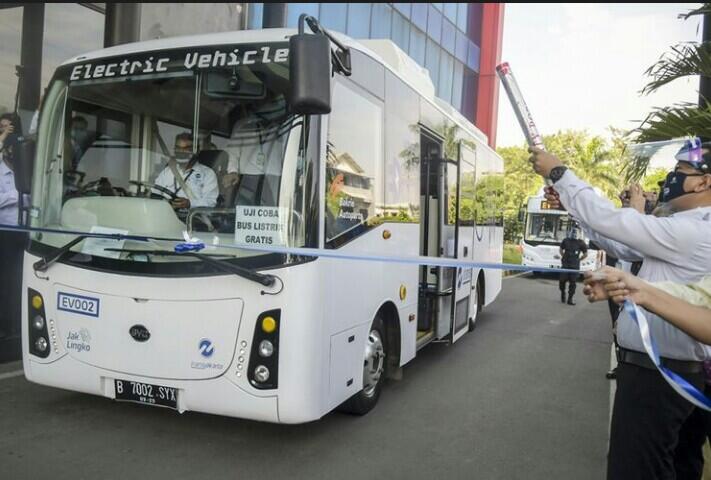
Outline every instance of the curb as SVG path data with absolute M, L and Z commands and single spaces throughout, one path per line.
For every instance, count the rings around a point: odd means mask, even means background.
M 520 272 L 522 271 L 514 270 L 504 270 L 503 274 L 503 278 L 505 279 L 512 278 L 516 278 L 528 275 L 529 275 L 533 272 L 528 271 Z

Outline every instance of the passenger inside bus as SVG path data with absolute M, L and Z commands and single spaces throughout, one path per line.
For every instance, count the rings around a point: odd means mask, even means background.
M 78 115 L 73 117 L 71 121 L 70 132 L 71 151 L 72 155 L 71 162 L 71 170 L 76 171 L 80 161 L 84 153 L 89 147 L 92 142 L 88 129 L 88 121 L 83 117 Z
M 286 145 L 290 117 L 285 117 L 285 99 L 283 95 L 272 92 L 271 98 L 255 103 L 247 103 L 242 106 L 240 117 L 234 124 L 229 142 L 225 147 L 229 155 L 227 173 L 222 179 L 222 187 L 229 192 L 225 200 L 227 205 L 277 205 L 282 169 L 282 164 Z

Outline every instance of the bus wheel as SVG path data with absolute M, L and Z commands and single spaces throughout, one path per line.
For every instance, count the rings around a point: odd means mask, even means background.
M 369 412 L 376 404 L 379 398 L 385 378 L 385 361 L 387 349 L 385 332 L 383 322 L 378 315 L 374 320 L 367 339 L 365 347 L 363 365 L 363 389 L 345 402 L 342 406 L 341 410 L 345 412 L 357 415 L 363 415 Z
M 469 332 L 473 332 L 476 327 L 477 318 L 482 310 L 482 297 L 478 281 L 476 286 L 472 293 L 476 296 L 476 304 L 475 309 L 476 309 L 473 313 L 469 318 Z

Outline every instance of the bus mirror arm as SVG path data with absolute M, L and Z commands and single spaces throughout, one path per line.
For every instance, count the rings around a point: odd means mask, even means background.
M 342 44 L 340 41 L 327 30 L 321 26 L 317 19 L 306 14 L 302 14 L 299 18 L 298 25 L 299 36 L 304 34 L 304 23 L 307 23 L 314 34 L 321 34 L 328 38 L 337 48 L 335 51 L 331 50 L 331 58 L 336 67 L 336 71 L 346 76 L 350 76 L 352 72 L 350 49 Z

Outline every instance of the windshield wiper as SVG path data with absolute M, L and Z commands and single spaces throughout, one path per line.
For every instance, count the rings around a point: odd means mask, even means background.
M 46 272 L 49 267 L 56 262 L 76 245 L 91 235 L 78 235 L 76 238 L 59 248 L 53 255 L 43 258 L 32 265 L 35 272 Z
M 160 256 L 187 256 L 197 258 L 205 263 L 225 272 L 234 274 L 241 277 L 258 283 L 266 287 L 271 287 L 275 282 L 275 277 L 272 275 L 259 273 L 250 269 L 222 261 L 207 255 L 195 252 L 177 252 L 166 250 L 151 250 L 129 249 L 106 248 L 103 250 L 108 251 L 137 254 Z
M 107 234 L 101 235 L 90 233 L 85 234 L 78 234 L 74 239 L 57 249 L 52 255 L 43 258 L 32 265 L 35 272 L 45 272 L 52 265 L 58 261 L 74 247 L 86 238 L 106 238 L 110 240 L 124 240 L 128 239 L 138 241 L 160 240 L 169 241 L 175 241 L 175 239 L 155 237 L 148 237 L 119 234 Z M 50 233 L 65 233 L 57 230 Z

